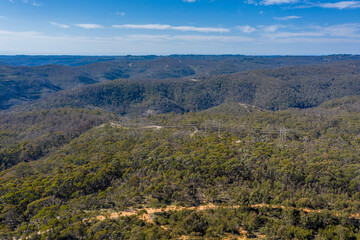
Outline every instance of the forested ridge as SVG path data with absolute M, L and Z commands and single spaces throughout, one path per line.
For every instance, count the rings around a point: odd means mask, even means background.
M 15 105 L 20 105 L 25 102 L 36 100 L 55 92 L 121 78 L 124 79 L 158 79 L 177 78 L 199 76 L 206 76 L 229 73 L 235 73 L 249 70 L 279 68 L 280 67 L 306 65 L 316 64 L 339 63 L 346 61 L 359 61 L 360 57 L 356 55 L 305 56 L 253 56 L 231 55 L 210 56 L 188 55 L 174 55 L 172 56 L 133 56 L 111 57 L 54 56 L 0 56 L 0 110 L 9 108 Z
M 158 59 L 166 59 L 170 58 L 183 60 L 191 62 L 200 62 L 204 65 L 209 65 L 216 64 L 216 61 L 230 62 L 234 61 L 235 62 L 241 61 L 242 63 L 253 64 L 255 65 L 259 63 L 276 67 L 290 65 L 314 64 L 324 62 L 330 62 L 352 60 L 359 60 L 359 55 L 343 54 L 338 54 L 322 56 L 258 56 L 236 55 L 200 55 L 191 54 L 187 55 L 178 55 L 160 56 L 152 55 L 134 56 L 130 55 L 124 56 L 82 56 L 52 55 L 48 56 L 44 55 L 18 55 L 12 56 L 0 55 L 0 64 L 18 66 L 40 66 L 53 64 L 67 66 L 81 66 L 99 62 L 112 61 L 119 61 L 123 60 L 130 61 L 140 61 Z
M 358 95 L 360 91 L 360 61 L 355 61 L 330 64 L 279 68 L 275 70 L 263 70 L 249 71 L 238 73 L 195 77 L 176 79 L 135 80 L 121 79 L 99 84 L 92 85 L 78 89 L 66 91 L 47 97 L 31 105 L 42 108 L 66 107 L 101 107 L 120 114 L 144 114 L 148 111 L 158 113 L 175 112 L 180 113 L 203 110 L 228 102 L 242 102 L 266 109 L 273 110 L 285 109 L 293 107 L 298 108 L 305 108 L 314 107 L 326 101 L 346 96 Z M 25 108 L 30 107 L 25 104 Z
M 60 124 L 56 116 L 65 111 L 64 118 L 83 119 L 91 118 L 94 125 L 91 129 L 73 137 L 70 142 L 64 142 L 53 151 L 47 152 L 39 158 L 30 159 L 1 172 L 1 236 L 5 239 L 15 235 L 49 239 L 122 239 L 167 239 L 185 236 L 192 238 L 224 238 L 228 236 L 266 237 L 272 239 L 355 239 L 359 237 L 359 220 L 358 216 L 360 203 L 359 160 L 360 149 L 359 108 L 360 102 L 358 97 L 348 97 L 325 103 L 316 108 L 279 111 L 268 111 L 244 104 L 227 104 L 199 113 L 153 115 L 145 118 L 131 120 L 104 112 L 98 120 L 99 112 L 70 109 L 57 110 L 44 119 L 49 124 L 39 124 L 38 130 L 49 131 L 46 126 L 51 123 L 55 126 Z M 102 214 L 101 211 L 126 211 L 144 207 L 161 208 L 169 205 L 188 206 L 198 206 L 212 203 L 221 207 L 202 211 L 185 210 L 151 214 L 154 223 L 149 223 L 134 215 L 105 220 L 82 221 Z M 25 119 L 48 112 L 5 114 L 8 122 L 18 114 Z M 6 127 L 7 134 L 2 134 L 2 142 L 12 141 L 11 130 Z M 278 205 L 285 208 L 258 207 L 250 206 L 259 203 Z M 278 134 L 281 127 L 288 129 L 284 139 Z M 306 212 L 298 210 L 302 208 L 322 210 Z M 235 205 L 242 206 L 237 208 L 222 207 Z M 9 150 L 2 147 L 3 154 Z
M 159 57 L 154 56 L 122 57 L 118 58 L 62 56 L 56 58 L 36 57 L 0 58 L 18 65 L 36 65 L 31 67 L 0 65 L 0 85 L 7 86 L 0 89 L 0 112 L 0 239 L 318 239 L 360 239 L 360 63 L 356 56 L 344 55 L 309 57 L 189 56 Z M 70 66 L 40 65 L 55 62 Z

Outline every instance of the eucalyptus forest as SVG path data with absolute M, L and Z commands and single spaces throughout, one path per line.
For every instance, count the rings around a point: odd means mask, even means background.
M 80 57 L 22 56 L 0 56 L 0 239 L 226 239 L 340 239 L 360 240 L 360 56 L 352 55 L 307 56 L 174 55 L 170 56 Z

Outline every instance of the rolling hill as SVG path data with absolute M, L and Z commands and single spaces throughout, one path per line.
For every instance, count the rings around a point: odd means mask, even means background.
M 93 239 L 116 238 L 141 239 L 208 238 L 223 239 L 229 236 L 239 238 L 285 238 L 312 239 L 322 237 L 356 239 L 360 225 L 359 212 L 359 127 L 360 113 L 345 107 L 359 105 L 358 97 L 346 98 L 325 103 L 318 107 L 305 109 L 290 109 L 282 111 L 246 110 L 252 106 L 241 104 L 225 104 L 197 113 L 154 115 L 148 118 L 128 121 L 105 118 L 106 124 L 101 124 L 99 112 L 74 109 L 60 109 L 51 111 L 3 113 L 1 124 L 2 128 L 1 149 L 3 154 L 27 156 L 27 160 L 9 167 L 0 173 L 0 238 L 7 239 L 18 237 L 61 239 Z M 58 141 L 88 121 L 89 125 L 67 139 Z M 29 141 L 24 144 L 14 144 L 18 131 L 26 133 L 17 141 Z M 279 127 L 285 127 L 287 132 L 284 138 L 280 137 Z M 217 124 L 211 125 L 209 121 L 221 122 L 220 136 Z M 62 129 L 70 129 L 67 133 L 57 132 Z M 42 151 L 41 155 L 30 155 Z
M 104 57 L 23 57 L 8 59 L 21 66 L 0 64 L 0 239 L 58 239 L 62 240 L 103 239 L 318 239 L 360 239 L 360 61 L 357 56 L 343 55 L 308 57 L 190 56 L 156 56 L 120 57 L 115 59 Z M 42 63 L 55 63 L 64 65 L 42 65 Z
M 278 56 L 266 57 L 226 55 L 222 56 L 204 56 L 190 55 L 186 56 L 178 55 L 164 57 L 150 56 L 100 57 L 87 57 L 65 56 L 52 57 L 40 56 L 0 56 L 0 60 L 7 64 L 0 64 L 0 87 L 1 91 L 0 104 L 0 109 L 6 109 L 14 105 L 40 98 L 54 92 L 117 79 L 162 79 L 201 76 L 210 76 L 218 74 L 228 74 L 250 70 L 276 68 L 297 65 L 309 65 L 314 64 L 339 62 L 353 60 L 359 60 L 359 56 L 343 55 L 298 57 L 300 56 Z M 26 65 L 24 66 L 14 66 L 16 65 Z
M 91 108 L 98 107 L 122 114 L 138 114 L 174 112 L 179 113 L 202 110 L 228 102 L 238 102 L 250 104 L 264 109 L 273 110 L 292 108 L 308 108 L 317 106 L 326 101 L 346 96 L 360 95 L 360 61 L 355 61 L 337 63 L 303 66 L 295 66 L 276 69 L 256 70 L 237 73 L 174 79 L 138 80 L 121 79 L 62 92 L 52 95 L 25 107 L 45 108 L 64 107 L 87 107 Z

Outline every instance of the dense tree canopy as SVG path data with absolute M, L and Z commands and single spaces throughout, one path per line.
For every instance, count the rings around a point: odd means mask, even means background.
M 360 67 L 359 56 L 341 55 L 313 57 L 188 56 L 91 57 L 16 57 L 9 59 L 0 56 L 0 61 L 15 61 L 19 65 L 47 63 L 62 63 L 73 67 L 53 65 L 25 67 L 0 64 L 0 110 L 0 127 L 0 239 L 247 239 L 360 239 Z
M 58 118 L 87 121 L 91 119 L 95 124 L 93 128 L 72 136 L 70 141 L 58 142 L 58 138 L 51 138 L 46 141 L 54 147 L 54 151 L 45 151 L 39 157 L 25 161 L 2 172 L 0 176 L 1 237 L 32 236 L 40 230 L 42 236 L 47 238 L 80 239 L 87 238 L 164 239 L 176 236 L 211 237 L 239 236 L 245 233 L 248 237 L 264 235 L 272 239 L 312 239 L 316 237 L 328 239 L 356 239 L 359 235 L 359 224 L 358 212 L 360 205 L 360 163 L 359 97 L 352 97 L 325 103 L 317 108 L 299 110 L 295 109 L 275 112 L 262 110 L 245 104 L 227 104 L 199 113 L 153 115 L 147 118 L 127 121 L 123 118 L 107 116 L 105 125 L 96 117 L 100 113 L 71 109 L 56 110 L 38 125 L 45 132 L 62 127 L 62 122 Z M 183 206 L 205 206 L 210 203 L 220 206 L 215 209 L 202 211 L 188 210 L 154 213 L 152 224 L 134 215 L 101 221 L 82 221 L 97 215 L 102 211 L 121 211 L 141 207 L 159 208 L 172 205 Z M 4 124 L 12 118 L 22 119 L 13 125 L 24 129 L 37 117 L 48 113 L 44 111 L 37 113 L 14 113 L 2 118 Z M 16 130 L 7 129 L 7 133 L 2 135 L 2 152 L 7 153 L 6 143 L 11 143 Z M 279 135 L 279 127 L 286 127 L 287 133 L 284 140 Z M 255 204 L 271 204 L 260 207 Z M 240 206 L 231 209 L 225 206 Z M 36 139 L 28 129 L 29 135 Z

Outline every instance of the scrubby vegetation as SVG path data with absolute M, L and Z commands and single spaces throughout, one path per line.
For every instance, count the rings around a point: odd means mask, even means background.
M 314 109 L 290 110 L 275 112 L 261 110 L 247 105 L 227 104 L 199 113 L 155 115 L 147 118 L 124 123 L 124 118 L 111 118 L 110 122 L 74 136 L 72 141 L 60 144 L 57 150 L 47 152 L 37 161 L 23 162 L 1 173 L 0 201 L 2 238 L 13 236 L 33 236 L 38 231 L 43 238 L 81 239 L 85 238 L 102 239 L 107 238 L 149 239 L 170 238 L 183 236 L 223 238 L 228 235 L 240 236 L 240 226 L 249 238 L 264 235 L 270 239 L 314 239 L 355 239 L 359 236 L 360 178 L 359 151 L 360 147 L 359 110 L 359 98 L 355 97 L 326 103 Z M 187 206 L 197 206 L 211 204 L 226 207 L 204 211 L 188 210 L 153 214 L 154 222 L 150 224 L 135 215 L 106 220 L 82 221 L 100 214 L 100 210 L 123 211 L 133 208 L 151 207 L 158 208 L 170 205 Z M 56 116 L 66 111 L 75 119 L 86 112 L 68 109 L 58 111 L 55 117 L 44 121 L 59 124 Z M 260 203 L 281 206 L 284 208 L 258 207 L 251 206 Z M 288 130 L 283 142 L 279 132 L 281 125 Z M 2 137 L 2 142 L 12 138 L 10 128 L 7 135 Z M 56 145 L 57 138 L 47 140 Z M 302 211 L 303 208 L 321 211 Z M 27 114 L 21 113 L 22 116 L 30 116 L 35 113 Z M 234 209 L 225 206 L 240 206 Z M 219 136 L 219 120 L 221 132 Z
M 10 108 L 0 112 L 0 239 L 318 239 L 360 239 L 360 64 L 356 56 L 300 57 L 190 56 L 172 56 L 165 58 L 149 56 L 113 59 L 101 58 L 60 58 L 56 61 L 69 61 L 77 65 L 78 61 L 94 61 L 89 65 L 70 67 L 48 66 L 28 67 L 0 66 L 4 70 L 0 78 L 0 108 Z M 291 66 L 303 62 L 310 65 Z M 27 58 L 19 58 L 26 65 Z M 49 60 L 38 58 L 40 62 Z
M 344 62 L 332 64 L 297 67 L 289 67 L 273 70 L 260 70 L 241 73 L 190 78 L 155 80 L 116 80 L 100 84 L 95 84 L 82 88 L 63 92 L 48 97 L 37 102 L 30 107 L 42 108 L 73 107 L 81 108 L 88 107 L 100 107 L 119 114 L 142 115 L 149 113 L 165 113 L 169 112 L 182 113 L 203 110 L 228 102 L 240 102 L 250 104 L 264 109 L 277 110 L 291 108 L 308 108 L 317 106 L 326 101 L 346 96 L 357 95 L 360 91 L 359 79 L 360 75 L 360 62 Z M 23 108 L 29 108 L 26 104 Z
M 0 56 L 0 110 L 11 108 L 12 106 L 35 100 L 56 92 L 102 82 L 121 78 L 124 79 L 159 79 L 176 78 L 200 76 L 210 76 L 218 74 L 231 73 L 235 73 L 250 70 L 275 68 L 288 66 L 316 64 L 339 63 L 346 61 L 359 61 L 360 57 L 355 55 L 348 55 L 316 56 L 303 57 L 299 56 L 269 57 L 234 56 L 230 55 L 218 56 L 199 56 L 195 55 L 181 56 L 174 55 L 166 57 L 148 56 L 99 57 L 63 56 Z M 333 77 L 328 73 L 329 80 Z M 325 84 L 331 84 L 330 81 Z

